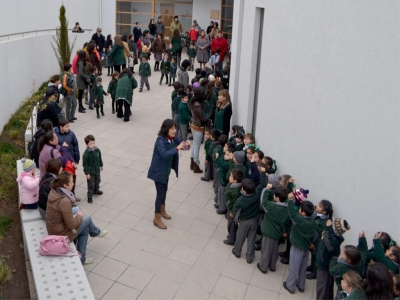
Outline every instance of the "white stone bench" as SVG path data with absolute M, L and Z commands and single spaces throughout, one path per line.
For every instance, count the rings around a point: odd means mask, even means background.
M 28 125 L 25 132 L 25 147 L 26 155 L 28 155 L 28 143 L 32 141 L 33 139 L 33 137 L 37 130 L 36 124 L 37 116 L 37 106 L 35 106 L 32 112 L 33 118 L 30 117 Z M 33 131 L 32 129 L 33 127 Z M 33 136 L 32 134 L 33 132 Z
M 36 292 L 38 299 L 50 299 L 68 299 L 72 300 L 87 299 L 95 299 L 85 272 L 78 256 L 65 257 L 61 256 L 43 256 L 39 254 L 39 250 L 40 240 L 48 235 L 44 220 L 28 222 L 23 224 L 23 231 L 25 243 L 29 257 L 35 284 Z M 70 246 L 75 249 L 75 245 L 71 241 Z

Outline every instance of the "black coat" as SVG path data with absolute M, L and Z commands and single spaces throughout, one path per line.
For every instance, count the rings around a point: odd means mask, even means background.
M 46 210 L 47 206 L 48 196 L 50 192 L 52 182 L 56 179 L 53 175 L 49 173 L 45 173 L 41 179 L 39 186 L 38 206 L 44 210 Z
M 149 27 L 150 36 L 151 35 L 155 36 L 156 34 L 156 30 L 157 28 L 155 24 L 149 24 L 148 28 Z
M 97 33 L 94 33 L 92 37 L 92 40 L 94 40 L 96 44 L 99 48 L 99 51 L 103 52 L 103 48 L 105 48 L 105 38 L 102 34 L 99 36 L 98 37 Z
M 143 34 L 142 33 L 141 28 L 137 28 L 136 25 L 133 29 L 134 41 L 136 44 L 140 38 Z
M 43 120 L 48 119 L 52 121 L 53 127 L 57 127 L 59 119 L 58 114 L 56 107 L 56 102 L 54 101 L 50 101 L 45 97 L 43 97 L 43 98 L 39 105 L 38 110 L 36 124 L 37 128 Z

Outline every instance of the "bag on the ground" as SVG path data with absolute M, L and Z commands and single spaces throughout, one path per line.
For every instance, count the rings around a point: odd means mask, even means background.
M 70 242 L 67 236 L 61 236 L 51 235 L 44 238 L 40 241 L 39 251 L 40 255 L 45 256 L 77 256 L 81 257 L 81 254 L 76 250 L 70 247 Z

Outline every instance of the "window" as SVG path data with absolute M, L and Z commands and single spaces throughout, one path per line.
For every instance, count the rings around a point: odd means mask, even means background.
M 231 40 L 232 36 L 233 15 L 233 12 L 234 0 L 222 0 L 222 7 L 221 12 L 222 10 L 221 19 L 221 25 L 220 29 L 222 30 L 223 34 L 223 35 L 226 39 Z

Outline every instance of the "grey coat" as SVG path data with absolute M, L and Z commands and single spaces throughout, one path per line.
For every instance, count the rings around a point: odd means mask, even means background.
M 90 81 L 89 77 L 85 74 L 85 66 L 84 66 L 82 61 L 80 61 L 78 65 L 78 71 L 76 79 L 77 87 L 80 90 L 86 90 L 87 88 L 87 83 L 91 82 Z
M 165 32 L 165 26 L 163 22 L 159 23 L 158 21 L 154 24 L 156 27 L 156 33 L 159 34 L 157 33 L 162 33 L 164 36 Z
M 206 35 L 203 40 L 201 36 L 198 37 L 197 44 L 197 59 L 199 63 L 207 63 L 209 60 L 209 49 L 208 49 L 210 44 L 208 36 Z M 205 49 L 201 50 L 200 47 L 205 47 Z
M 182 69 L 182 67 L 180 67 L 177 72 L 178 80 L 177 80 L 180 84 L 185 86 L 189 85 L 189 76 L 187 71 Z

